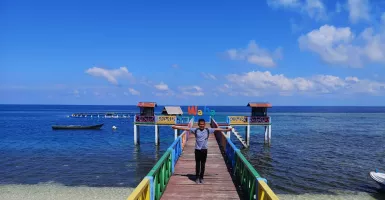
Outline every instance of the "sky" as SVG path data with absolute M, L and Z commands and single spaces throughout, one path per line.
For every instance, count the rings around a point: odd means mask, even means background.
M 163 105 L 245 105 L 249 102 L 269 102 L 273 105 L 335 106 L 385 106 L 385 1 L 376 0 L 264 0 L 242 1 L 95 1 L 1 0 L 0 5 L 0 104 L 66 104 L 89 105 L 134 105 L 141 101 L 151 101 Z

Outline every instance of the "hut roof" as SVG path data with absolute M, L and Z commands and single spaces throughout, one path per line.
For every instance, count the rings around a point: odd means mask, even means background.
M 153 107 L 153 108 L 157 106 L 158 105 L 154 102 L 139 102 L 137 106 L 140 107 Z
M 165 112 L 168 114 L 177 115 L 183 115 L 183 112 L 180 106 L 165 106 L 162 113 Z
M 270 108 L 273 106 L 269 103 L 265 102 L 249 102 L 247 106 L 254 107 Z

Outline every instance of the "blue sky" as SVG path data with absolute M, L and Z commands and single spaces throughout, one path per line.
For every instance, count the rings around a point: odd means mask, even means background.
M 154 1 L 150 2 L 126 1 L 35 1 L 3 0 L 0 4 L 0 103 L 31 104 L 135 104 L 139 101 L 155 101 L 159 104 L 197 105 L 245 105 L 250 101 L 268 101 L 275 105 L 385 105 L 385 2 L 370 0 L 345 0 L 339 1 L 309 0 L 207 1 Z

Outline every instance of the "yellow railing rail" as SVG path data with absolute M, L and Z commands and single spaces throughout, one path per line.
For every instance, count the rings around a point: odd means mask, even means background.
M 277 200 L 279 199 L 276 195 L 266 183 L 262 180 L 258 180 L 258 195 L 259 199 L 257 200 Z
M 150 181 L 149 179 L 145 177 L 140 183 L 134 190 L 127 199 L 128 200 L 150 200 Z

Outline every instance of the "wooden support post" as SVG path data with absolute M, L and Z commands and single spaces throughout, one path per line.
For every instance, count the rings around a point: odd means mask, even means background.
M 140 130 L 139 125 L 136 125 L 135 123 L 134 128 L 134 144 L 136 145 L 140 143 Z
M 231 134 L 231 131 L 227 131 L 227 133 L 226 137 L 229 138 L 230 138 Z
M 175 129 L 174 132 L 174 140 L 176 140 L 178 136 L 178 129 Z
M 264 141 L 266 144 L 268 141 L 268 131 L 269 127 L 268 126 L 264 126 L 265 128 Z
M 269 120 L 270 124 L 268 126 L 268 142 L 270 145 L 271 141 L 271 117 L 269 117 L 270 119 Z
M 268 142 L 270 145 L 271 141 L 271 123 L 268 127 Z
M 250 144 L 250 125 L 247 125 L 247 132 L 246 130 L 247 137 L 246 135 L 247 139 L 246 141 L 248 148 Z
M 159 143 L 159 129 L 158 125 L 155 125 L 155 144 L 158 145 Z

